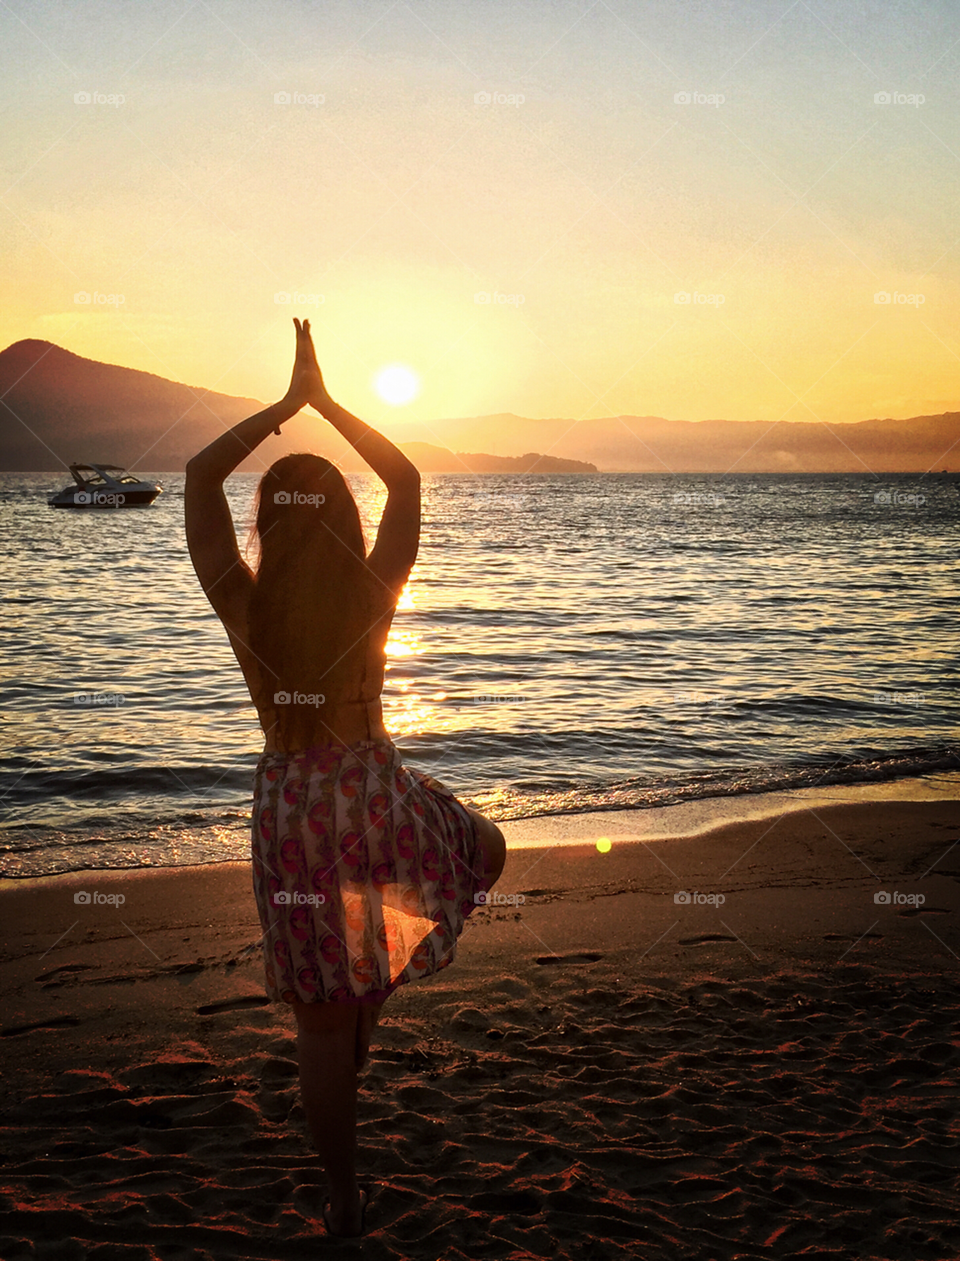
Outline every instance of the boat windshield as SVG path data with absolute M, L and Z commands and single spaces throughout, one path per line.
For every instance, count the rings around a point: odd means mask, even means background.
M 131 484 L 136 485 L 140 484 L 140 479 L 137 477 L 129 474 L 117 479 L 121 484 Z

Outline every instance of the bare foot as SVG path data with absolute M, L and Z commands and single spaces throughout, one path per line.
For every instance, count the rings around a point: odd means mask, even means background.
M 340 1204 L 335 1211 L 330 1200 L 325 1204 L 323 1210 L 323 1220 L 329 1234 L 341 1237 L 359 1237 L 363 1235 L 364 1216 L 368 1201 L 368 1193 L 364 1190 L 360 1190 L 355 1200 L 350 1204 Z

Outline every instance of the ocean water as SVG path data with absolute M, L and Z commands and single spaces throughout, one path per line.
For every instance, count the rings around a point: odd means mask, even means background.
M 383 697 L 386 723 L 406 762 L 445 781 L 462 799 L 498 819 L 665 804 L 707 797 L 937 773 L 960 768 L 956 609 L 960 479 L 942 476 L 443 475 L 425 478 L 421 553 L 394 621 Z M 252 771 L 263 744 L 256 717 L 224 632 L 196 582 L 183 539 L 183 475 L 159 475 L 166 491 L 151 508 L 93 512 L 53 511 L 45 497 L 66 483 L 60 474 L 4 474 L 0 476 L 0 544 L 4 553 L 0 773 L 0 873 L 17 877 L 88 868 L 183 864 L 247 858 Z M 385 492 L 372 474 L 351 477 L 371 544 Z M 256 476 L 240 475 L 227 482 L 228 497 L 242 541 L 246 536 Z

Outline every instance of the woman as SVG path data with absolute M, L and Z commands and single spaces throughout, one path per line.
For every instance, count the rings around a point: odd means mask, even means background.
M 384 1001 L 397 986 L 449 965 L 465 917 L 502 872 L 506 846 L 499 829 L 427 776 L 404 766 L 384 727 L 380 701 L 388 633 L 396 604 L 418 554 L 421 482 L 416 467 L 386 438 L 333 402 L 324 387 L 307 322 L 295 321 L 298 347 L 290 386 L 283 400 L 235 426 L 188 462 L 185 495 L 186 534 L 197 576 L 228 634 L 260 718 L 266 741 L 255 775 L 252 847 L 254 887 L 262 928 L 267 995 L 292 1006 L 297 1022 L 302 1103 L 330 1185 L 323 1221 L 332 1235 L 362 1235 L 367 1196 L 356 1180 L 356 1082 Z M 242 560 L 223 488 L 224 480 L 266 437 L 308 403 L 337 428 L 383 480 L 389 492 L 373 550 L 367 555 L 357 506 L 340 470 L 317 454 L 287 455 L 266 471 L 258 488 L 255 528 L 259 554 L 255 572 Z

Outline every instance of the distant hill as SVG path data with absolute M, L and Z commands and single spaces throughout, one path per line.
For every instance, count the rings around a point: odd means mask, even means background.
M 42 471 L 62 469 L 71 462 L 108 462 L 146 470 L 181 471 L 188 459 L 217 435 L 264 406 L 260 403 L 175 383 L 153 374 L 88 360 L 42 340 L 21 340 L 0 353 L 0 469 Z
M 704 473 L 755 473 L 830 472 L 873 473 L 960 470 L 960 412 L 906 419 L 874 419 L 851 423 L 787 422 L 711 420 L 692 422 L 648 416 L 622 416 L 588 420 L 532 419 L 509 414 L 437 420 L 427 425 L 406 424 L 391 431 L 404 444 L 438 437 L 453 450 L 494 450 L 501 455 L 516 455 L 533 450 L 551 453 L 561 448 L 565 456 L 594 463 L 603 472 Z
M 819 422 L 713 421 L 692 422 L 630 416 L 590 420 L 532 419 L 507 414 L 390 425 L 390 433 L 424 472 L 659 472 L 663 473 L 916 472 L 960 467 L 960 412 L 907 419 L 878 419 L 828 426 Z M 86 359 L 43 340 L 21 340 L 0 352 L 0 471 L 62 471 L 71 461 L 109 462 L 148 472 L 180 472 L 189 458 L 224 430 L 265 406 L 261 402 L 183 385 L 149 373 Z M 311 449 L 338 461 L 347 472 L 368 467 L 327 422 L 307 412 L 285 424 L 282 437 L 271 439 L 239 468 L 255 472 L 289 451 Z
M 539 454 L 532 452 L 516 457 L 450 451 L 446 448 L 423 442 L 411 442 L 400 444 L 405 453 L 423 473 L 597 473 L 597 467 L 591 463 Z
M 88 360 L 43 340 L 21 340 L 0 353 L 0 471 L 61 471 L 72 462 L 107 462 L 155 473 L 182 471 L 187 460 L 222 432 L 265 406 L 262 402 L 182 385 L 149 373 Z M 531 453 L 515 458 L 481 454 L 458 455 L 432 443 L 403 444 L 409 455 L 423 472 L 597 472 L 594 464 Z M 288 451 L 310 449 L 338 460 L 346 471 L 366 470 L 368 466 L 327 422 L 311 413 L 286 422 L 281 437 L 239 465 L 241 471 L 257 471 Z

